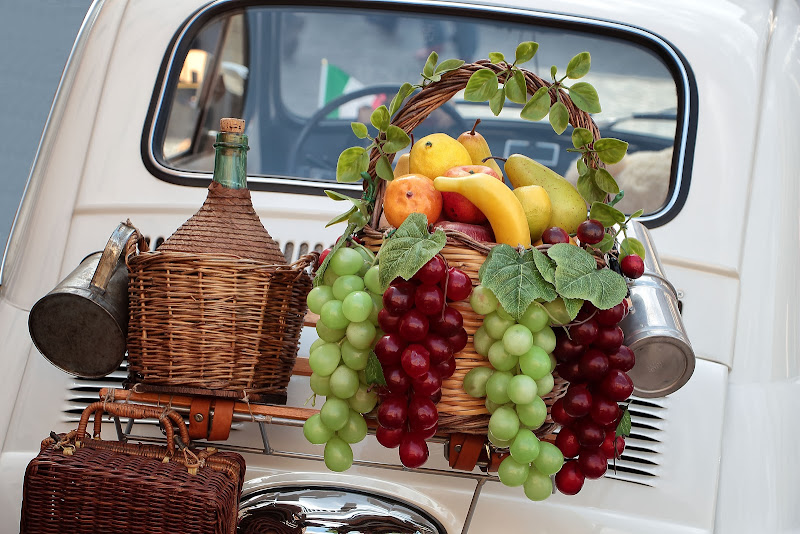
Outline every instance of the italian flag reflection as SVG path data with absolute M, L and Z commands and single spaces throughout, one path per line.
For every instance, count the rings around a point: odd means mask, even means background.
M 340 96 L 363 88 L 364 84 L 351 76 L 344 69 L 330 63 L 323 57 L 321 64 L 320 85 L 318 107 L 321 108 L 329 102 Z M 358 119 L 360 111 L 365 108 L 370 113 L 385 102 L 388 97 L 384 94 L 368 95 L 347 102 L 330 112 L 327 116 L 329 118 Z

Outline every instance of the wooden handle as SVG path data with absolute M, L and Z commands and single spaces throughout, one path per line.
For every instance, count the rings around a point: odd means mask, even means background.
M 76 439 L 80 440 L 85 435 L 90 415 L 94 414 L 94 438 L 100 437 L 102 414 L 106 413 L 120 417 L 125 417 L 137 419 L 152 418 L 158 419 L 166 433 L 168 450 L 171 455 L 175 453 L 173 424 L 178 429 L 180 437 L 186 446 L 191 442 L 183 419 L 178 413 L 171 409 L 133 404 L 120 404 L 98 401 L 84 409 L 78 426 Z

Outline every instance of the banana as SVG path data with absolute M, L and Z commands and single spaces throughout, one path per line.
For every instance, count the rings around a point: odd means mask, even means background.
M 526 156 L 519 154 L 512 154 L 507 160 L 504 166 L 505 173 L 514 188 L 532 185 L 539 185 L 545 189 L 551 201 L 551 215 L 549 227 L 556 226 L 562 228 L 569 234 L 574 234 L 577 230 L 578 225 L 587 218 L 587 207 L 585 201 L 575 187 L 567 180 L 547 167 Z
M 495 235 L 496 242 L 510 245 L 514 247 L 522 246 L 528 249 L 531 245 L 530 234 L 525 213 L 518 199 L 504 183 L 487 174 L 477 173 L 472 175 L 457 177 L 446 177 L 440 176 L 434 179 L 434 188 L 442 192 L 453 192 L 463 195 L 480 209 L 488 219 Z

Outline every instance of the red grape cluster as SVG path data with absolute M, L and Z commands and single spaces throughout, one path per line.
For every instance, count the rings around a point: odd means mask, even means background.
M 388 448 L 399 447 L 399 457 L 404 466 L 411 468 L 419 467 L 427 460 L 429 453 L 426 440 L 434 435 L 438 428 L 438 412 L 436 405 L 441 398 L 442 381 L 452 376 L 456 369 L 455 354 L 466 346 L 468 338 L 461 313 L 446 302 L 466 299 L 472 291 L 472 280 L 464 272 L 454 268 L 448 268 L 441 256 L 435 256 L 408 281 L 397 278 L 383 294 L 384 308 L 379 312 L 378 323 L 384 334 L 375 345 L 374 351 L 382 366 L 387 385 L 381 395 L 381 400 L 377 413 L 378 427 L 375 434 L 379 443 Z
M 565 395 L 551 406 L 551 418 L 562 427 L 556 438 L 555 444 L 568 459 L 555 478 L 556 486 L 561 492 L 570 495 L 576 494 L 582 488 L 585 478 L 593 479 L 601 477 L 607 470 L 608 460 L 619 457 L 624 448 L 624 438 L 615 434 L 623 411 L 617 404 L 628 399 L 633 392 L 633 383 L 627 373 L 635 364 L 634 352 L 624 344 L 624 334 L 618 324 L 628 312 L 627 300 L 609 309 L 600 311 L 587 302 L 577 318 L 579 322 L 566 330 L 560 329 L 553 354 L 558 362 L 556 369 L 560 376 L 570 383 Z

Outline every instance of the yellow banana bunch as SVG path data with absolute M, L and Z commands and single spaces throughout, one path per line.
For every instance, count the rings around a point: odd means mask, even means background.
M 434 181 L 434 186 L 438 191 L 458 193 L 464 196 L 485 214 L 491 225 L 497 242 L 507 244 L 514 247 L 521 246 L 527 248 L 531 247 L 530 233 L 525 213 L 518 199 L 504 183 L 487 174 L 481 173 L 467 176 L 453 177 L 438 176 Z

